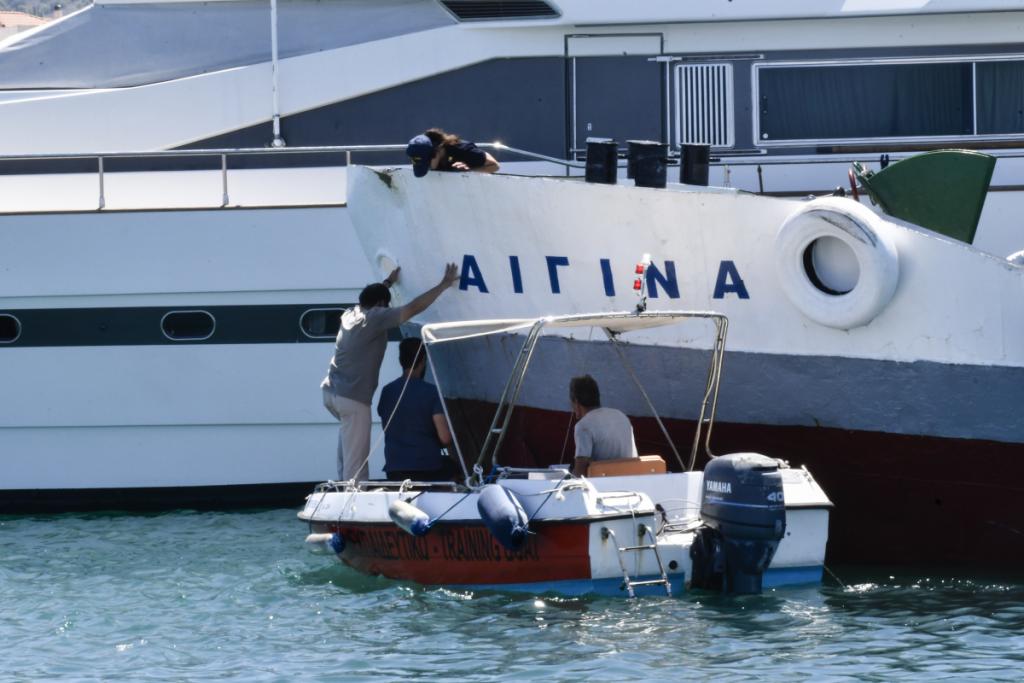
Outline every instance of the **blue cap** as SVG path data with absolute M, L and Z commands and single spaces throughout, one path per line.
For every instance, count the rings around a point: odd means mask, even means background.
M 414 175 L 417 177 L 424 177 L 430 169 L 430 165 L 434 152 L 434 146 L 430 138 L 427 135 L 421 134 L 414 137 L 410 140 L 405 153 L 412 159 Z

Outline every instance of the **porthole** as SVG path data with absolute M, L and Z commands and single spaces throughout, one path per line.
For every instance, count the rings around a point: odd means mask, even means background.
M 344 308 L 316 308 L 307 310 L 303 313 L 300 319 L 300 328 L 303 334 L 310 338 L 317 339 L 336 339 L 340 326 L 340 318 Z
M 860 277 L 860 269 L 857 257 L 850 246 L 843 241 L 833 236 L 823 236 L 814 240 L 804 251 L 803 258 L 805 272 L 813 285 L 820 291 L 828 295 L 837 296 L 849 293 L 856 287 Z
M 21 325 L 19 320 L 11 314 L 0 314 L 0 344 L 7 344 L 15 342 L 20 336 L 21 332 Z
M 213 335 L 215 328 L 215 319 L 209 312 L 198 310 L 187 310 L 183 311 L 173 311 L 164 315 L 161 321 L 162 333 L 169 339 L 177 341 L 199 341 L 208 339 Z

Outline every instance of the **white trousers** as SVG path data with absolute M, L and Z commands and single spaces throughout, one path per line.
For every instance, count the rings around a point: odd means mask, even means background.
M 355 479 L 360 482 L 368 479 L 368 458 L 370 445 L 371 423 L 371 406 L 348 398 L 336 395 L 325 387 L 323 393 L 323 401 L 326 408 L 340 423 L 337 456 L 338 479 L 343 480 Z

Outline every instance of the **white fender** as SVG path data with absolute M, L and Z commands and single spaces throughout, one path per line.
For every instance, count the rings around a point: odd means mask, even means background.
M 866 207 L 849 199 L 826 197 L 810 201 L 787 218 L 780 227 L 775 244 L 776 271 L 783 289 L 793 305 L 807 317 L 820 324 L 839 329 L 850 329 L 867 324 L 877 316 L 891 300 L 899 280 L 899 262 L 897 249 L 883 220 Z M 804 253 L 813 242 L 824 237 L 836 238 L 848 246 L 856 258 L 859 272 L 856 284 L 849 292 L 839 294 L 822 291 L 812 280 L 805 267 Z

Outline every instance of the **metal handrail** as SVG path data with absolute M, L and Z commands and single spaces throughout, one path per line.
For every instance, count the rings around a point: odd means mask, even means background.
M 230 204 L 228 181 L 228 157 L 261 155 L 338 154 L 344 155 L 344 166 L 351 166 L 353 153 L 397 152 L 406 150 L 405 144 L 378 144 L 372 145 L 312 146 L 302 147 L 192 149 L 140 151 L 91 152 L 60 154 L 29 154 L 0 156 L 0 162 L 90 160 L 96 160 L 99 191 L 97 209 L 102 211 L 106 207 L 105 188 L 105 162 L 114 159 L 164 159 L 219 157 L 222 190 L 221 209 Z M 508 146 L 500 142 L 479 143 L 479 148 L 505 151 L 528 159 L 558 164 L 568 168 L 585 168 L 584 162 L 561 159 Z
M 366 145 L 335 145 L 327 146 L 188 149 L 137 151 L 88 152 L 57 154 L 46 153 L 36 154 L 0 155 L 0 163 L 24 161 L 96 160 L 98 181 L 98 209 L 103 210 L 106 205 L 104 176 L 107 162 L 116 159 L 166 159 L 219 157 L 222 191 L 221 208 L 229 206 L 228 158 L 263 155 L 335 154 L 344 155 L 344 166 L 351 166 L 353 154 L 400 152 L 406 149 L 405 144 L 370 144 Z M 750 159 L 739 157 L 722 157 L 710 163 L 715 166 L 766 166 L 808 164 L 839 164 L 873 159 L 877 154 L 868 151 L 852 154 L 791 157 L 777 156 L 766 156 Z M 496 141 L 477 144 L 480 148 L 509 153 L 526 159 L 551 163 L 568 168 L 586 168 L 586 162 L 559 158 L 509 146 Z M 1024 158 L 1024 151 L 991 150 L 993 154 L 1001 158 Z M 888 153 L 893 162 L 916 153 Z M 624 166 L 624 160 L 617 165 Z
M 267 147 L 251 148 L 223 148 L 132 151 L 87 152 L 54 154 L 50 153 L 7 155 L 0 155 L 0 162 L 42 160 L 106 159 L 131 158 L 168 158 L 191 157 L 277 155 L 335 153 L 342 154 L 405 151 L 407 144 L 374 144 L 370 145 L 344 145 L 271 148 Z M 545 155 L 509 146 L 496 141 L 476 144 L 482 149 L 489 149 L 505 151 L 531 159 L 545 161 L 572 167 L 584 167 L 585 163 Z
M 379 144 L 375 145 L 354 145 L 286 147 L 184 149 L 166 150 L 91 152 L 52 154 L 52 153 L 0 155 L 0 163 L 17 161 L 48 160 L 146 158 L 277 155 L 329 153 L 343 154 L 402 151 L 406 149 L 406 144 Z M 714 163 L 724 165 L 776 165 L 822 163 L 844 163 L 878 157 L 878 152 L 866 151 L 857 153 L 826 155 L 776 156 L 768 155 L 746 160 L 742 156 L 732 157 L 722 157 Z M 506 145 L 500 142 L 477 143 L 480 148 L 507 152 L 530 159 L 549 162 L 568 167 L 585 168 L 585 162 L 558 158 Z M 1002 158 L 1024 158 L 1024 150 L 988 150 L 992 155 Z M 918 152 L 885 152 L 893 159 L 914 155 Z
M 259 148 L 226 148 L 131 151 L 89 152 L 56 154 L 44 153 L 0 156 L 0 162 L 27 160 L 53 160 L 135 158 L 167 158 L 190 157 L 272 155 L 328 153 L 402 151 L 406 150 L 406 145 L 393 144 L 387 145 L 309 146 L 305 147 Z

